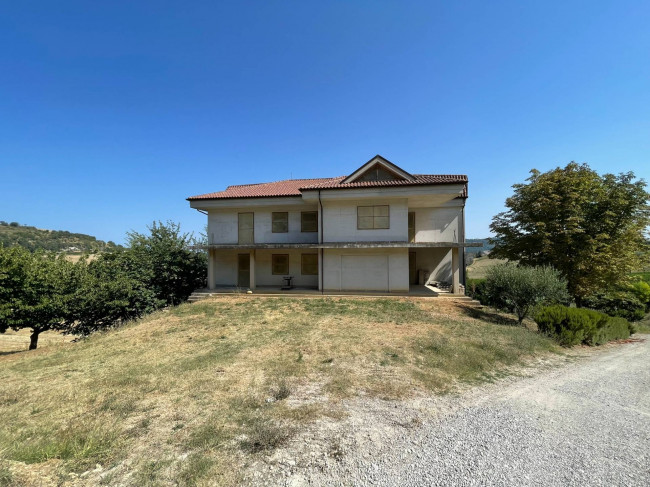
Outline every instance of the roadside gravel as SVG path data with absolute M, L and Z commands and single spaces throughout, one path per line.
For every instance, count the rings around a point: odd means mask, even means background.
M 552 486 L 562 485 L 589 486 L 650 486 L 650 340 L 643 342 L 610 345 L 598 350 L 580 352 L 578 358 L 566 359 L 564 364 L 540 362 L 527 370 L 528 376 L 505 379 L 497 383 L 470 389 L 461 394 L 404 401 L 384 401 L 359 398 L 344 404 L 346 418 L 342 420 L 321 420 L 293 439 L 289 445 L 250 466 L 247 481 L 250 485 L 319 486 L 412 486 L 473 485 Z

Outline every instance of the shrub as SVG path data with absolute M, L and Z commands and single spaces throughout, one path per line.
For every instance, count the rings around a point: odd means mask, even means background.
M 484 305 L 489 305 L 488 298 L 485 292 L 485 286 L 486 279 L 466 279 L 466 293 L 474 299 L 480 301 Z
M 643 280 L 639 280 L 630 285 L 630 290 L 641 303 L 645 305 L 645 310 L 646 312 L 650 311 L 650 284 Z
M 568 298 L 567 284 L 557 271 L 550 267 L 530 267 L 520 266 L 510 263 L 506 263 L 492 267 L 488 270 L 485 285 L 485 294 L 491 306 L 516 313 L 520 324 L 533 308 L 545 304 L 565 302 Z
M 607 316 L 606 314 L 597 311 L 581 308 L 572 308 L 560 305 L 555 305 L 542 308 L 536 313 L 535 318 L 540 332 L 547 334 L 564 346 L 568 347 L 583 343 L 589 345 L 600 345 L 612 340 L 627 338 L 631 334 L 631 329 L 628 323 L 624 318 Z
M 612 316 L 616 316 L 624 318 L 630 321 L 637 321 L 642 319 L 645 315 L 646 305 L 638 299 L 638 297 L 630 290 L 617 290 L 615 291 L 603 292 L 587 297 L 582 304 L 585 307 L 597 310 Z

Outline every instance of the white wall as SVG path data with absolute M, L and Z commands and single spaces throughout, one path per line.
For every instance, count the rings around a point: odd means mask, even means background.
M 323 203 L 323 242 L 375 241 L 408 241 L 408 210 L 407 199 L 376 200 L 331 200 Z M 361 230 L 357 229 L 357 206 L 385 205 L 389 204 L 390 228 L 384 229 Z
M 406 292 L 409 290 L 408 275 L 408 251 L 406 248 L 398 249 L 325 249 L 323 260 L 323 284 L 326 291 L 341 291 L 342 269 L 342 256 L 358 256 L 362 255 L 387 256 L 388 262 L 388 278 L 389 292 Z M 368 289 L 372 289 L 372 284 L 365 288 L 357 290 L 361 291 Z
M 461 207 L 442 207 L 438 208 L 415 208 L 410 210 L 415 212 L 415 242 L 458 242 L 462 235 L 459 231 L 462 209 Z
M 216 244 L 238 244 L 238 212 L 254 212 L 254 231 L 255 243 L 318 243 L 318 232 L 301 232 L 301 211 L 316 211 L 317 207 L 310 205 L 305 205 L 298 210 L 294 207 L 289 208 L 280 206 L 276 207 L 252 208 L 245 207 L 236 209 L 218 210 L 209 210 L 208 217 L 208 242 Z M 286 211 L 289 215 L 289 233 L 272 233 L 272 212 L 281 212 Z
M 219 250 L 214 251 L 215 267 L 215 282 L 216 286 L 237 286 L 237 271 L 238 259 L 237 254 L 247 252 L 241 252 L 237 250 Z

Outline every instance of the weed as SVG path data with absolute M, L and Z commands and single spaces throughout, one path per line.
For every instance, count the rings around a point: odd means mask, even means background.
M 253 419 L 247 426 L 246 437 L 241 443 L 242 449 L 249 452 L 254 453 L 260 452 L 266 450 L 272 450 L 286 442 L 293 432 L 289 427 L 275 423 L 271 420 L 263 419 L 258 417 Z
M 272 397 L 277 401 L 283 400 L 287 398 L 291 395 L 291 389 L 288 383 L 285 379 L 282 379 L 272 391 Z

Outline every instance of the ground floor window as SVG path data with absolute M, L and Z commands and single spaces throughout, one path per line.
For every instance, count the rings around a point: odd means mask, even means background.
M 318 275 L 318 254 L 302 254 L 301 259 L 301 275 Z
M 272 275 L 289 275 L 289 254 L 272 254 Z

